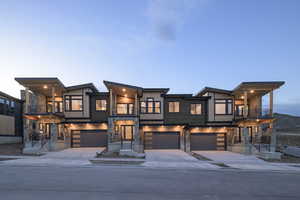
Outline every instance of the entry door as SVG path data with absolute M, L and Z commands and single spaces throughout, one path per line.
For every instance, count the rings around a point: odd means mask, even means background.
M 135 126 L 131 125 L 121 125 L 121 129 L 122 139 L 124 140 L 131 141 L 133 138 L 133 127 Z

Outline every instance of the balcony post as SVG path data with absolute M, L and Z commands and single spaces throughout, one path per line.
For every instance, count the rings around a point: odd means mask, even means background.
M 55 113 L 55 89 L 56 88 L 52 87 L 52 113 Z
M 244 116 L 242 117 L 247 118 L 249 110 L 248 109 L 248 102 L 247 91 L 244 91 L 244 114 L 243 112 Z
M 138 97 L 136 92 L 135 97 L 135 115 L 138 115 L 138 106 L 139 108 L 138 101 Z
M 109 104 L 110 102 L 110 115 L 112 115 L 113 111 L 113 102 L 114 104 L 113 99 L 112 89 L 109 89 L 109 93 L 110 97 L 109 102 L 110 100 Z
M 272 118 L 273 114 L 273 91 L 274 90 L 270 91 L 269 96 L 269 113 Z

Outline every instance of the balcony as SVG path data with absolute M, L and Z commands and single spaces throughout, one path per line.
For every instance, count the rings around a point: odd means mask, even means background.
M 53 107 L 48 105 L 48 106 L 44 104 L 32 104 L 34 105 L 29 105 L 25 106 L 25 108 L 24 112 L 26 116 L 28 116 L 32 117 L 37 118 L 45 116 L 52 116 L 63 117 L 64 115 L 62 111 L 63 111 L 61 107 L 57 106 L 54 107 L 54 109 L 53 111 Z
M 272 119 L 273 117 L 273 116 L 270 111 L 270 109 L 261 109 L 257 108 L 251 109 L 251 108 L 247 110 L 247 111 L 243 109 L 235 111 L 235 118 L 236 120 L 249 119 Z M 244 115 L 245 111 L 247 113 Z

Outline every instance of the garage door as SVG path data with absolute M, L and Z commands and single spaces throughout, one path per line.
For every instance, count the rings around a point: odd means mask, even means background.
M 192 133 L 190 139 L 191 150 L 226 150 L 225 135 L 227 134 L 223 133 Z
M 72 147 L 105 147 L 107 144 L 107 132 L 103 130 L 82 130 L 78 131 L 73 131 L 72 134 Z
M 145 134 L 145 149 L 179 149 L 180 147 L 180 136 L 179 132 L 148 132 L 146 133 Z

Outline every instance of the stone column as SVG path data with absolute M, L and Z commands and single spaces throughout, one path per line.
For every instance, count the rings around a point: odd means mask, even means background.
M 185 144 L 185 150 L 186 152 L 190 152 L 191 150 L 190 146 L 190 142 L 191 134 L 189 129 L 184 129 Z
M 135 123 L 133 136 L 134 138 L 133 137 L 134 141 L 134 151 L 139 152 L 141 151 L 141 142 L 140 138 L 139 125 L 139 120 L 137 119 L 135 119 Z
M 242 129 L 242 133 L 241 142 L 243 144 L 247 144 L 245 145 L 249 144 L 249 129 L 247 127 L 243 127 Z
M 138 96 L 136 92 L 135 97 L 135 115 L 138 115 L 138 110 L 139 106 L 138 101 Z
M 247 91 L 244 91 L 244 114 L 243 112 L 244 116 L 242 117 L 247 118 L 248 116 L 249 111 L 248 108 L 248 102 Z
M 51 123 L 50 130 L 51 135 L 50 138 L 50 150 L 56 150 L 56 146 L 58 133 L 58 124 L 54 123 Z
M 273 92 L 272 90 L 269 94 L 269 112 L 270 116 L 273 116 Z
M 112 89 L 109 89 L 109 93 L 110 97 L 109 99 L 110 103 L 109 101 L 110 105 L 110 115 L 114 114 L 113 113 L 113 98 Z
M 55 88 L 56 87 L 52 86 L 52 113 L 55 113 Z

